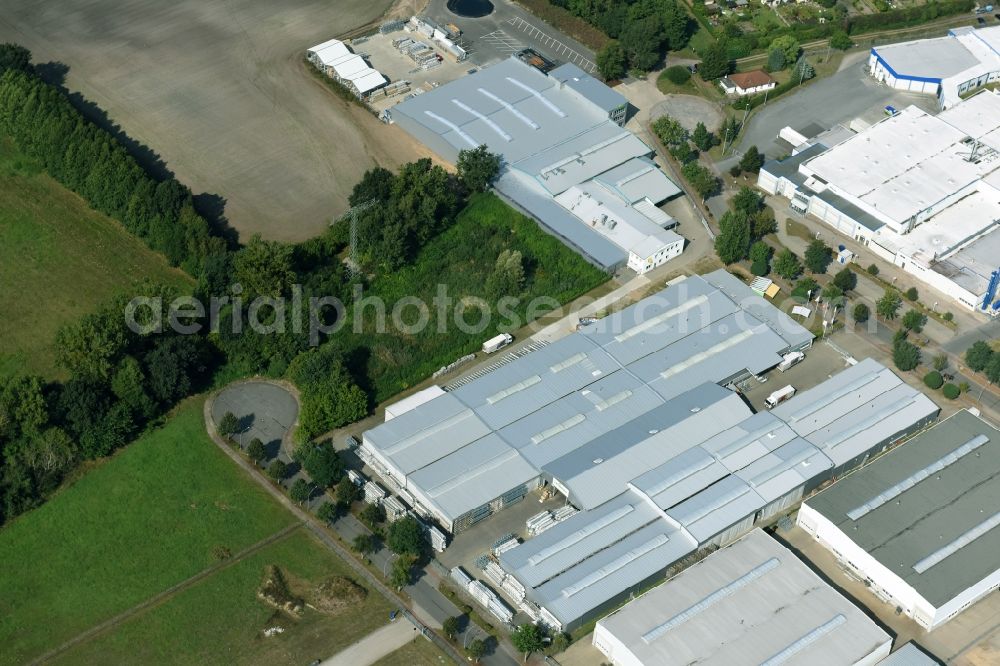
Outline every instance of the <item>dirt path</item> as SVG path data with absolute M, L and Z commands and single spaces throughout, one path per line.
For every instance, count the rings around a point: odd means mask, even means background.
M 138 615 L 162 604 L 208 577 L 228 568 L 268 546 L 286 538 L 303 525 L 300 523 L 294 523 L 248 547 L 230 558 L 208 568 L 154 596 L 66 641 L 32 661 L 31 664 L 40 664 L 48 661 L 82 643 L 89 641 L 131 619 Z

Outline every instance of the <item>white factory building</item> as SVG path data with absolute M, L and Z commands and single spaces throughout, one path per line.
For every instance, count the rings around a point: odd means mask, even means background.
M 848 476 L 808 500 L 799 508 L 798 525 L 836 555 L 839 561 L 867 584 L 872 592 L 892 607 L 898 607 L 928 631 L 935 629 L 1000 586 L 1000 436 L 998 429 L 968 411 L 959 412 L 864 468 Z
M 322 72 L 346 85 L 360 97 L 364 97 L 373 91 L 386 85 L 388 81 L 383 74 L 369 65 L 361 55 L 353 53 L 340 39 L 332 39 L 314 46 L 307 51 L 307 58 Z
M 829 148 L 817 142 L 785 160 L 765 163 L 757 183 L 763 191 L 790 199 L 792 208 L 817 218 L 970 309 L 986 309 L 995 313 L 1000 265 L 1000 234 L 994 233 L 1000 223 L 1000 95 L 986 90 L 933 117 L 912 105 Z
M 497 576 L 512 605 L 552 628 L 570 632 L 660 579 L 669 567 L 703 549 L 720 547 L 787 510 L 823 483 L 842 475 L 937 417 L 940 408 L 885 367 L 869 358 L 768 412 L 755 413 L 736 390 L 738 385 L 775 367 L 786 353 L 808 349 L 813 336 L 725 270 L 684 280 L 651 297 L 416 406 L 364 433 L 359 455 L 381 480 L 421 515 L 454 534 L 527 497 L 529 491 L 547 485 L 578 510 L 532 538 L 498 555 Z
M 936 95 L 941 107 L 946 109 L 959 103 L 964 95 L 1000 78 L 1000 25 L 979 29 L 963 27 L 950 30 L 947 36 L 872 47 L 868 64 L 870 75 L 894 89 Z
M 678 223 L 657 206 L 682 192 L 652 161 L 654 150 L 622 126 L 628 105 L 625 98 L 573 65 L 566 64 L 545 73 L 513 57 L 406 100 L 390 109 L 389 118 L 448 162 L 456 162 L 460 151 L 484 145 L 503 157 L 504 167 L 495 185 L 496 191 L 515 207 L 539 221 L 543 229 L 555 235 L 594 264 L 610 271 L 627 267 L 638 273 L 649 271 L 681 253 L 685 241 L 671 229 Z
M 775 666 L 787 663 L 815 666 L 873 666 L 890 653 L 892 639 L 886 632 L 777 541 L 758 529 L 711 555 L 597 622 L 593 635 L 593 643 L 613 666 L 688 666 L 692 664 L 749 665 Z

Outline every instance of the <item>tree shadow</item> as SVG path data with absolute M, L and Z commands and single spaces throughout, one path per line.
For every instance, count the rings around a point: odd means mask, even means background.
M 34 65 L 34 69 L 39 78 L 61 91 L 77 111 L 85 118 L 114 137 L 146 173 L 155 180 L 161 182 L 176 178 L 164 160 L 155 150 L 130 136 L 97 104 L 87 99 L 80 93 L 69 90 L 66 86 L 66 78 L 70 67 L 62 62 L 54 61 Z M 192 202 L 196 211 L 206 219 L 214 233 L 224 238 L 230 246 L 235 246 L 238 239 L 238 232 L 230 226 L 224 212 L 226 199 L 219 194 L 201 193 L 196 195 L 192 194 Z
M 237 432 L 248 432 L 252 427 L 255 421 L 255 415 L 251 413 L 244 416 L 238 418 L 237 422 L 238 426 Z

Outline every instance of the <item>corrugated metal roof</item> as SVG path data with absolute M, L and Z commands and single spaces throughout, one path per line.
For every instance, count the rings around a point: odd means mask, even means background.
M 636 419 L 587 443 L 542 468 L 569 489 L 571 501 L 580 508 L 593 508 L 618 494 L 640 472 L 659 466 L 683 451 L 750 416 L 752 412 L 739 396 L 715 384 L 707 383 L 647 412 Z
M 818 387 L 801 393 L 771 411 L 773 415 L 786 421 L 795 432 L 818 447 L 838 466 L 850 461 L 878 444 L 905 431 L 915 423 L 935 416 L 940 410 L 928 397 L 906 384 L 890 370 L 872 359 L 866 359 L 840 373 Z
M 598 623 L 629 650 L 635 663 L 662 666 L 681 666 L 695 663 L 760 664 L 780 654 L 795 653 L 795 663 L 807 663 L 813 666 L 838 666 L 856 663 L 891 644 L 891 637 L 849 601 L 824 582 L 788 550 L 757 529 L 740 540 L 716 552 L 602 620 Z
M 913 567 L 940 549 L 957 541 L 995 514 L 1000 501 L 1000 430 L 965 411 L 961 411 L 867 466 L 847 476 L 806 502 L 838 527 L 848 537 L 935 606 L 940 606 L 995 571 L 997 567 L 996 553 L 1000 550 L 1000 528 L 995 527 L 970 539 L 921 572 Z M 966 455 L 948 456 L 981 436 L 988 436 L 989 442 L 977 446 Z M 948 462 L 928 474 L 919 473 L 938 462 Z M 880 503 L 872 501 L 886 492 L 889 500 Z M 869 511 L 855 511 L 864 504 L 872 505 Z M 900 483 L 906 487 L 895 492 Z
M 635 157 L 597 176 L 595 180 L 616 192 L 622 199 L 632 204 L 647 198 L 656 205 L 681 193 L 681 189 L 662 172 L 654 162 L 645 157 Z
M 605 111 L 609 112 L 627 104 L 626 98 L 606 85 L 585 72 L 573 63 L 566 63 L 548 72 L 549 76 L 563 83 L 589 101 Z
M 495 183 L 495 189 L 536 219 L 553 234 L 603 268 L 614 269 L 625 264 L 628 253 L 581 221 L 555 201 L 547 191 L 542 188 L 534 178 L 515 170 L 506 170 Z
M 878 663 L 878 666 L 939 666 L 940 662 L 929 656 L 921 650 L 913 642 L 909 642 Z

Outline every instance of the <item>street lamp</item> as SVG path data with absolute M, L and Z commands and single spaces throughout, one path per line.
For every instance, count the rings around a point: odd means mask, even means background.
M 386 560 L 383 566 L 383 578 L 387 577 L 387 569 L 388 565 L 392 562 L 396 555 L 395 553 L 390 553 L 389 557 Z

